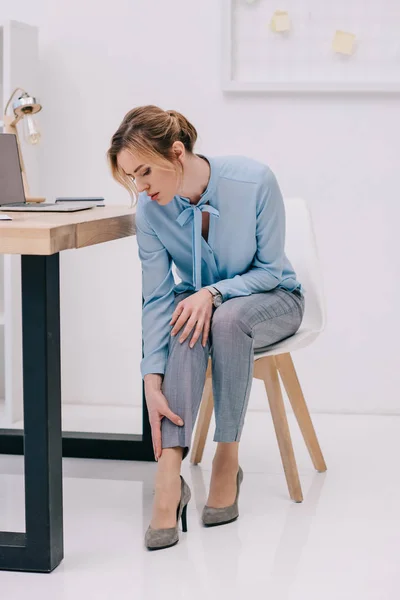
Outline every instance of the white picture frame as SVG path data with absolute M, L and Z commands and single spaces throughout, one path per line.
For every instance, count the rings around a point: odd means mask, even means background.
M 265 3 L 270 10 L 271 15 L 278 6 L 277 4 L 268 0 L 256 0 L 250 4 L 243 0 L 222 0 L 222 50 L 221 61 L 222 88 L 224 92 L 254 93 L 259 92 L 274 93 L 311 93 L 315 92 L 324 93 L 400 93 L 400 9 L 398 13 L 398 38 L 399 42 L 398 69 L 392 68 L 393 73 L 396 72 L 396 76 L 390 80 L 375 80 L 370 77 L 356 81 L 340 79 L 334 81 L 318 80 L 308 81 L 306 75 L 302 80 L 270 81 L 267 76 L 262 80 L 257 80 L 235 76 L 235 68 L 233 55 L 234 45 L 236 44 L 234 28 L 234 11 L 240 1 L 249 10 L 254 10 L 258 4 Z M 308 1 L 311 6 L 315 0 L 302 0 L 301 5 L 306 6 Z M 363 0 L 347 0 L 347 4 L 360 2 L 360 7 Z M 332 22 L 332 33 L 340 25 Z M 265 24 L 266 32 L 268 28 L 267 20 Z M 393 33 L 393 44 L 396 42 Z M 368 71 L 364 63 L 364 71 Z M 346 58 L 342 59 L 344 66 Z M 382 0 L 388 2 L 395 0 Z M 286 5 L 291 4 L 289 0 Z

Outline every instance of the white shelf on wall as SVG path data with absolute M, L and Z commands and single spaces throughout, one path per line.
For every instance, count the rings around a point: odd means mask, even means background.
M 5 400 L 4 398 L 0 398 L 0 429 L 6 427 L 6 421 L 5 404 Z M 7 426 L 8 428 L 8 423 Z
M 23 417 L 22 355 L 21 277 L 21 258 L 17 255 L 0 255 L 0 400 L 0 418 L 1 428 L 12 428 Z M 38 88 L 38 28 L 12 20 L 0 21 L 0 118 L 2 117 L 6 103 L 14 90 L 20 87 L 36 96 L 40 95 Z M 37 177 L 37 160 L 35 150 L 24 143 L 23 138 L 21 142 L 24 159 L 33 194 Z M 1 120 L 0 125 L 0 134 L 4 133 Z

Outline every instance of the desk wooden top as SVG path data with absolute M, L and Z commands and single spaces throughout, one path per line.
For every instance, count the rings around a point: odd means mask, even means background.
M 13 212 L 1 211 L 1 214 L 7 214 L 12 217 L 12 221 L 0 220 L 0 254 L 43 255 L 50 255 L 68 249 L 76 249 L 134 235 L 136 231 L 135 222 L 135 208 L 106 206 L 104 207 L 94 207 L 87 210 L 69 213 L 33 212 Z

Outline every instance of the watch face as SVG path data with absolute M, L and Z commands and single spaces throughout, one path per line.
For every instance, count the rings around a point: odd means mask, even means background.
M 214 296 L 213 303 L 214 301 L 214 306 L 217 307 L 221 305 L 222 303 L 222 297 L 219 293 L 218 295 Z

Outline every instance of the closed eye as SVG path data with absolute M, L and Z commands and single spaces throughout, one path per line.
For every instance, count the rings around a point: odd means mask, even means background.
M 151 169 L 149 168 L 145 170 L 146 171 L 142 173 L 142 177 L 147 176 L 151 173 Z M 135 182 L 135 178 L 134 176 L 130 176 L 133 182 Z

